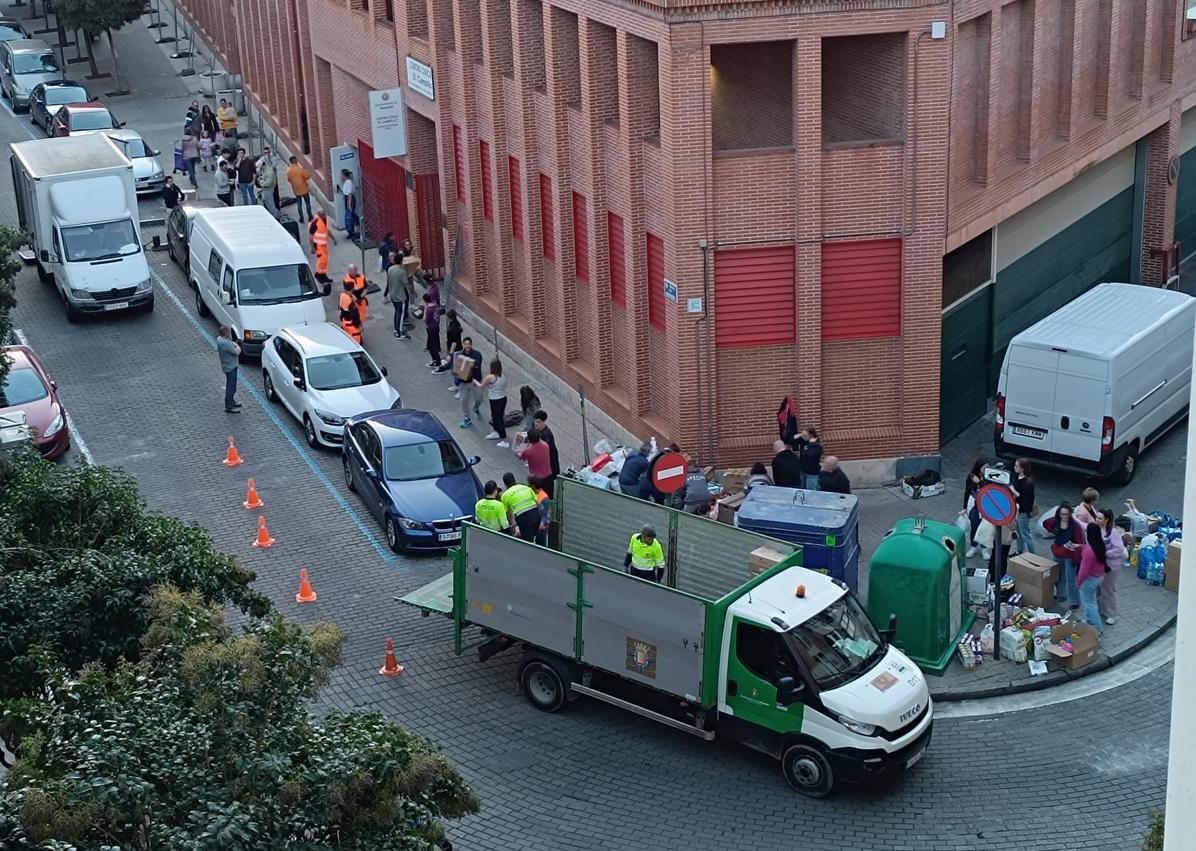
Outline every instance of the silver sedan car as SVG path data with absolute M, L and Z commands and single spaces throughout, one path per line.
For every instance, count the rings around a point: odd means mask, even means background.
M 137 194 L 149 194 L 161 191 L 165 178 L 164 171 L 159 159 L 160 151 L 153 149 L 136 131 L 124 129 L 104 131 L 132 162 L 133 166 L 136 190 Z

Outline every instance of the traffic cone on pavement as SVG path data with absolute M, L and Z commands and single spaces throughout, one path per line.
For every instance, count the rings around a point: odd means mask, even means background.
M 398 665 L 395 655 L 393 639 L 388 638 L 386 642 L 386 652 L 384 665 L 379 671 L 380 675 L 393 677 L 401 674 L 404 670 L 403 666 Z
M 274 545 L 275 539 L 269 535 L 264 516 L 259 516 L 257 537 L 252 546 L 258 548 L 268 548 Z
M 299 572 L 300 581 L 299 590 L 295 597 L 296 602 L 301 604 L 315 602 L 317 599 L 317 595 L 314 591 L 309 581 L 307 568 L 302 568 Z
M 247 509 L 253 509 L 260 508 L 264 505 L 257 492 L 254 479 L 250 478 L 248 481 L 248 492 L 247 499 L 243 502 L 243 506 Z
M 223 462 L 224 466 L 233 467 L 243 464 L 243 460 L 240 455 L 235 445 L 234 436 L 229 436 L 226 457 Z

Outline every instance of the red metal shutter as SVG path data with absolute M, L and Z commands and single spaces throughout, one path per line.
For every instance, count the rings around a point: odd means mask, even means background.
M 832 242 L 823 243 L 821 266 L 822 340 L 826 341 L 898 336 L 901 331 L 902 257 L 902 239 Z
M 542 173 L 539 176 L 540 196 L 541 230 L 543 255 L 547 260 L 555 261 L 555 231 L 554 210 L 551 178 Z
M 483 209 L 485 219 L 492 222 L 494 219 L 493 202 L 491 154 L 489 144 L 483 139 L 479 143 L 480 151 Z
M 512 221 L 512 236 L 519 241 L 524 240 L 524 232 L 521 187 L 520 168 L 519 160 L 513 156 L 508 156 L 508 170 L 511 217 Z
M 651 233 L 647 233 L 646 245 L 648 273 L 648 312 L 650 325 L 659 330 L 664 331 L 666 327 L 666 308 L 664 294 L 664 245 L 661 238 Z
M 716 348 L 734 348 L 795 343 L 796 255 L 793 245 L 780 246 L 722 249 L 715 252 L 714 286 L 715 334 Z
M 614 304 L 625 307 L 626 303 L 626 263 L 624 233 L 624 224 L 622 219 L 612 212 L 608 212 L 608 227 L 610 294 L 611 300 Z
M 456 196 L 458 201 L 463 202 L 466 200 L 466 194 L 464 182 L 464 176 L 463 155 L 461 137 L 461 129 L 457 126 L 453 124 L 452 129 L 453 150 L 454 158 L 454 171 L 456 190 Z
M 400 243 L 411 236 L 408 216 L 406 170 L 391 158 L 375 159 L 372 147 L 364 140 L 359 140 L 359 150 L 361 174 L 362 207 L 367 235 L 378 241 L 388 231 L 393 231 Z
M 574 237 L 575 273 L 577 280 L 588 283 L 589 279 L 588 256 L 588 215 L 585 196 L 573 191 L 572 198 L 573 228 Z

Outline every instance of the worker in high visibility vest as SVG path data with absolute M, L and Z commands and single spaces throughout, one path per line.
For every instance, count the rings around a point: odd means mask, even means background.
M 340 328 L 360 345 L 362 341 L 362 333 L 360 316 L 356 299 L 353 294 L 353 284 L 347 276 L 343 283 L 344 289 L 338 298 Z
M 368 301 L 366 294 L 368 282 L 365 276 L 360 273 L 356 264 L 350 263 L 347 268 L 347 273 L 343 280 L 347 284 L 351 284 L 353 296 L 356 300 L 362 326 L 366 323 L 368 308 Z
M 477 524 L 485 528 L 518 536 L 518 528 L 511 522 L 507 508 L 500 499 L 500 489 L 495 481 L 491 480 L 484 484 L 484 497 L 475 503 L 475 512 L 474 519 Z
M 519 484 L 513 474 L 508 472 L 503 477 L 504 486 L 500 499 L 517 527 L 523 540 L 531 541 L 536 538 L 540 525 L 540 510 L 535 491 L 526 484 Z
M 322 283 L 329 283 L 330 279 L 327 273 L 329 261 L 329 240 L 336 245 L 336 238 L 328 226 L 326 211 L 319 208 L 309 227 L 313 252 L 316 258 L 316 278 Z
M 631 536 L 624 564 L 630 574 L 639 578 L 659 583 L 663 576 L 665 561 L 663 549 L 652 526 L 646 524 L 639 532 Z

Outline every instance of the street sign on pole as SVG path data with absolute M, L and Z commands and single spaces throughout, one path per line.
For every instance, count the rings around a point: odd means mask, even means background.
M 652 484 L 659 493 L 670 494 L 679 490 L 684 484 L 687 473 L 687 466 L 685 458 L 682 454 L 675 452 L 665 452 L 657 460 L 652 473 Z
M 1015 522 L 1018 510 L 1015 496 L 1011 488 L 1003 484 L 993 483 L 986 469 L 985 478 L 990 480 L 978 489 L 976 496 L 976 506 L 981 517 L 996 527 L 993 550 L 992 577 L 992 623 L 994 639 L 993 659 L 999 662 L 1001 657 L 1000 642 L 1001 620 L 1000 582 L 1005 573 L 1005 549 L 1003 539 L 1003 528 Z

